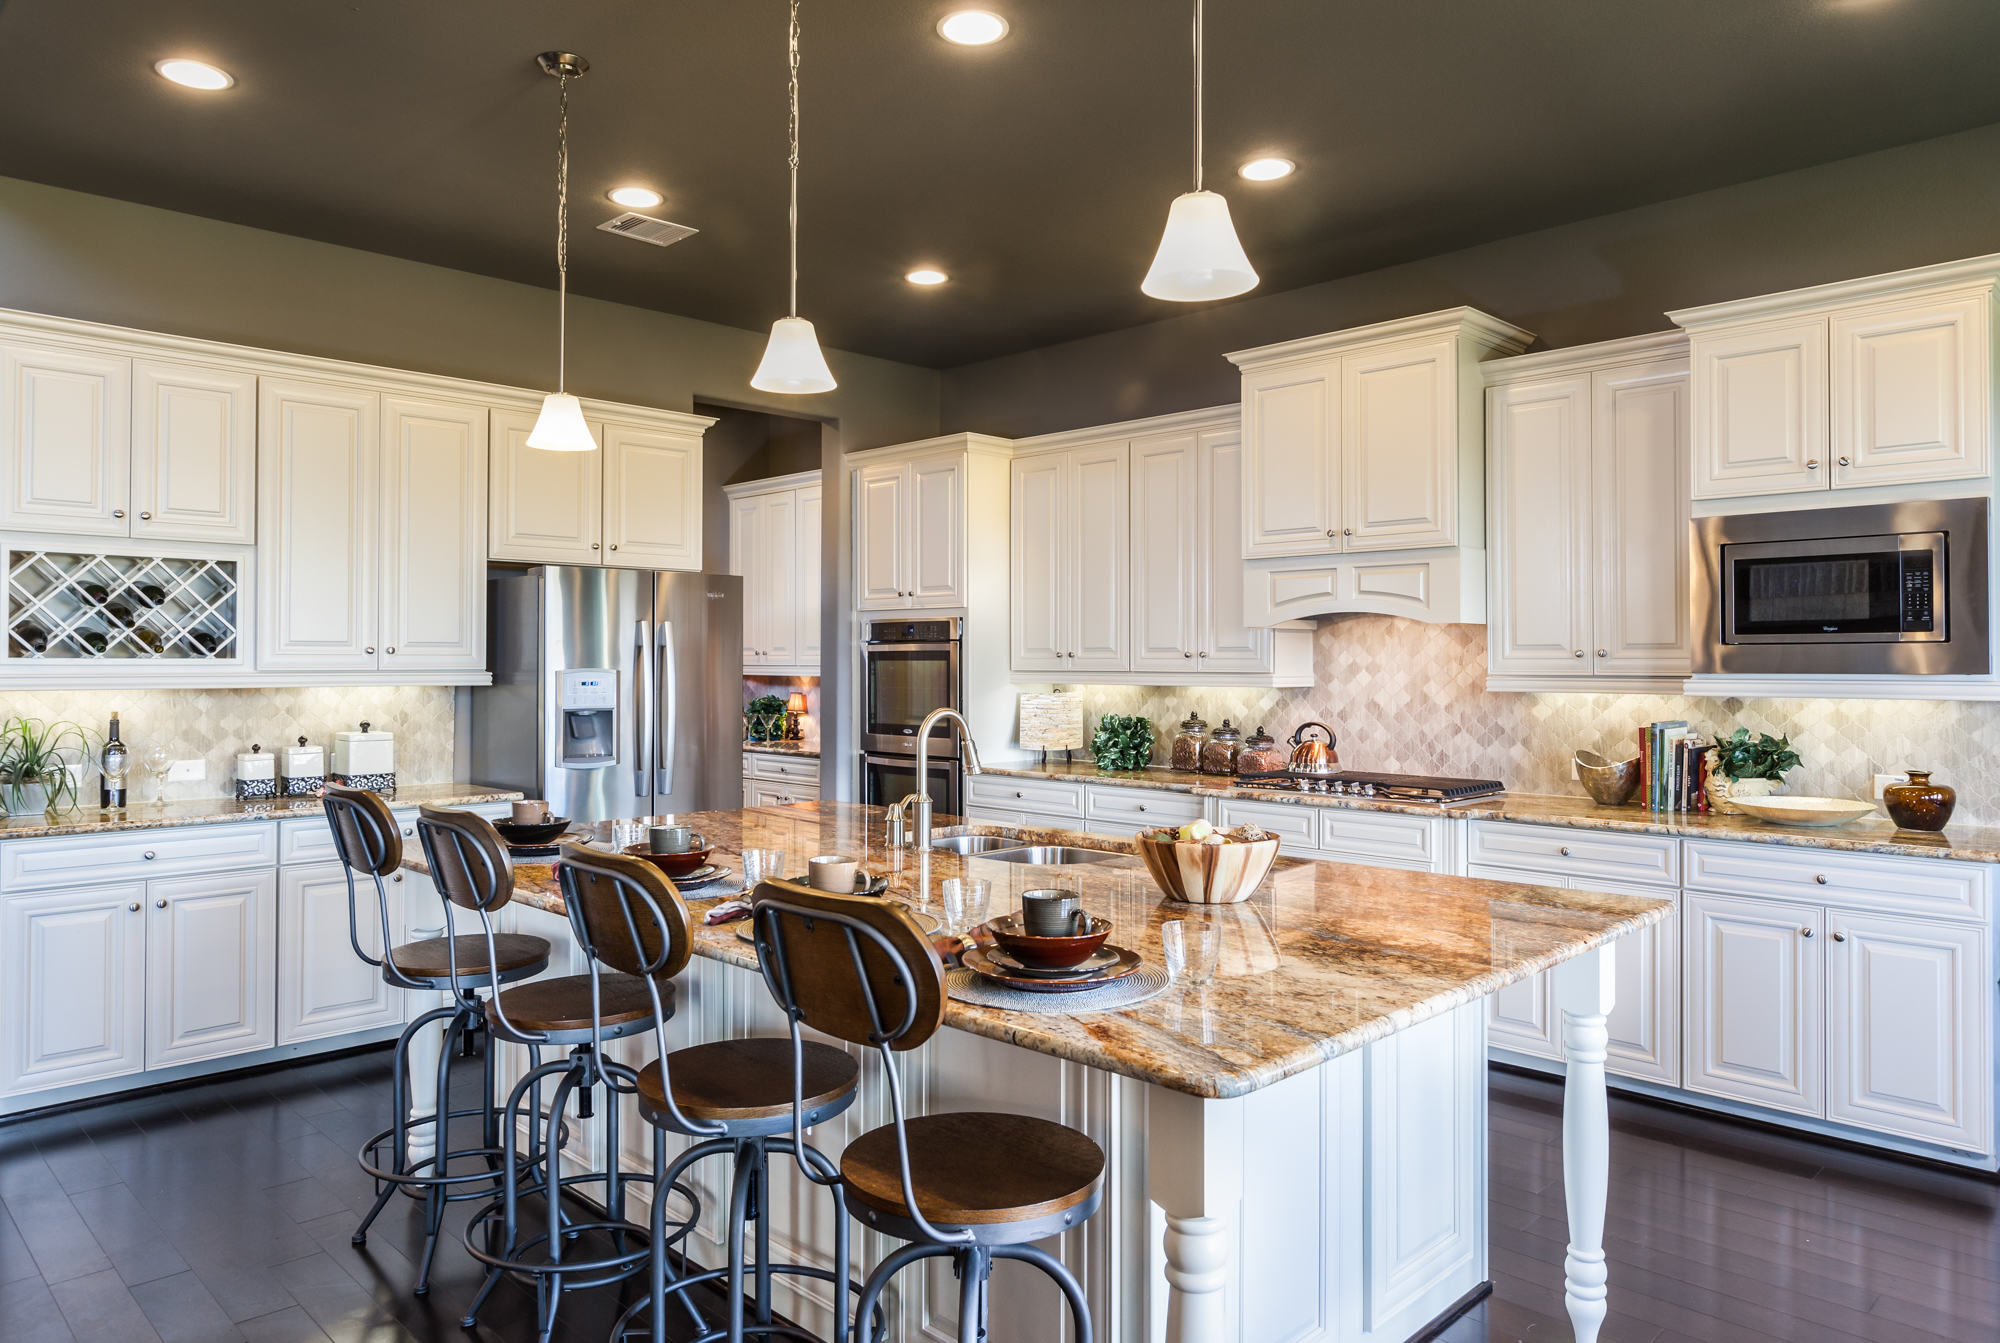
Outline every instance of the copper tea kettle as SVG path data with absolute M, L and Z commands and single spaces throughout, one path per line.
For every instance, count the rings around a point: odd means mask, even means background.
M 1293 748 L 1288 767 L 1294 773 L 1318 776 L 1330 776 L 1338 771 L 1337 739 L 1331 729 L 1319 722 L 1309 722 L 1300 726 L 1288 740 Z M 1325 741 L 1306 738 L 1307 730 L 1316 728 L 1325 735 Z

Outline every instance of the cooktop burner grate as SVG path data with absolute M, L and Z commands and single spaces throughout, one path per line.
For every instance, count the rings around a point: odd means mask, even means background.
M 1354 771 L 1342 771 L 1329 775 L 1311 775 L 1287 770 L 1239 777 L 1238 783 L 1253 786 L 1293 787 L 1300 791 L 1368 797 L 1399 801 L 1422 801 L 1443 804 L 1470 801 L 1495 795 L 1505 791 L 1501 781 Z

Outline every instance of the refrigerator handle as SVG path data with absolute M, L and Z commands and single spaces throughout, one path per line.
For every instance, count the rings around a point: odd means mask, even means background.
M 672 621 L 661 620 L 658 627 L 658 671 L 661 688 L 660 710 L 662 719 L 660 757 L 656 791 L 663 802 L 673 791 L 678 719 L 676 658 L 673 643 Z
M 650 622 L 641 618 L 636 622 L 635 637 L 637 650 L 635 688 L 636 792 L 643 798 L 649 791 L 650 751 L 655 733 L 653 718 L 653 699 L 649 664 Z

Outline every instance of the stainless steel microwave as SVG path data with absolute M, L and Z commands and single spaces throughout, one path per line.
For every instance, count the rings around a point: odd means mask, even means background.
M 1693 522 L 1693 627 L 1696 634 L 1695 670 L 1700 673 L 1881 675 L 1983 675 L 1991 669 L 1988 623 L 1988 500 L 1961 499 L 1713 517 Z

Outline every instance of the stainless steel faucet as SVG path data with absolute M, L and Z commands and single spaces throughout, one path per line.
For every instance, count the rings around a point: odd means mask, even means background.
M 891 848 L 915 847 L 921 849 L 928 845 L 932 823 L 933 804 L 928 791 L 928 750 L 931 728 L 942 718 L 956 719 L 964 730 L 963 764 L 969 776 L 983 773 L 976 744 L 971 735 L 969 723 L 956 710 L 941 708 L 933 711 L 924 719 L 918 731 L 915 792 L 889 808 L 886 843 Z M 913 833 L 906 812 L 913 804 L 915 809 Z

